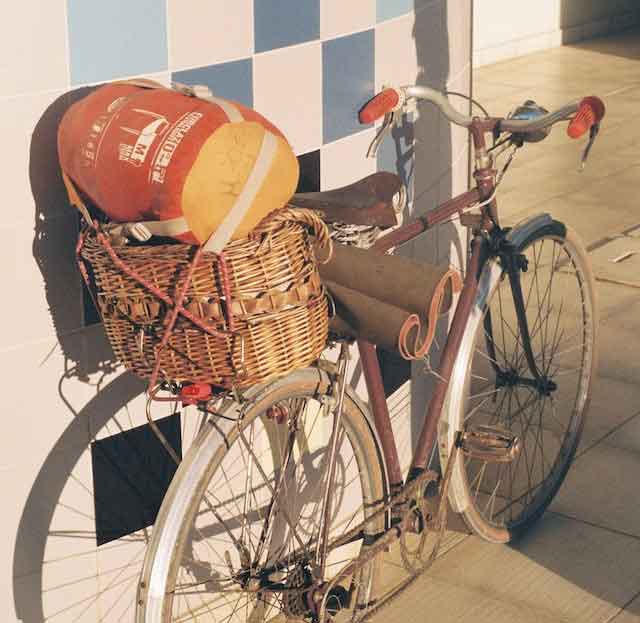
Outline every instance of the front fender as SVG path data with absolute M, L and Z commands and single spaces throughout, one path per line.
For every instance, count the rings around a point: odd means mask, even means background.
M 458 355 L 452 373 L 447 394 L 438 426 L 438 442 L 441 465 L 444 473 L 457 433 L 461 426 L 459 415 L 462 411 L 463 392 L 456 390 L 464 386 L 468 366 L 472 353 L 475 334 L 483 318 L 488 302 L 499 282 L 503 271 L 498 261 L 494 258 L 488 258 L 482 267 L 478 282 L 478 291 L 467 322 Z M 548 213 L 542 213 L 527 218 L 516 224 L 506 235 L 506 239 L 517 247 L 521 247 L 539 228 L 552 226 L 556 223 Z M 453 510 L 459 513 L 464 511 L 468 499 L 463 486 L 462 462 L 458 461 L 454 466 L 449 491 L 450 502 Z

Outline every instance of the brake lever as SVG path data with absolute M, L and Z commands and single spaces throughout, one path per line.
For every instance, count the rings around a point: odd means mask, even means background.
M 591 126 L 589 140 L 582 154 L 579 172 L 584 171 L 586 164 L 587 159 L 600 129 L 600 123 L 596 123 Z
M 389 132 L 395 121 L 396 112 L 386 113 L 384 117 L 383 123 L 370 144 L 365 157 L 371 158 L 375 158 L 379 147 L 385 136 Z

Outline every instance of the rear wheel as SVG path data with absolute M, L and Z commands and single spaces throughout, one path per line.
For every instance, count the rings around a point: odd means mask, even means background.
M 443 420 L 440 426 L 440 449 L 443 462 L 448 460 L 456 431 L 487 426 L 504 428 L 521 440 L 521 451 L 511 463 L 490 462 L 458 453 L 452 474 L 450 495 L 453 508 L 462 513 L 469 527 L 484 539 L 495 542 L 507 542 L 518 536 L 542 515 L 561 485 L 574 456 L 583 427 L 594 375 L 597 324 L 594 283 L 585 250 L 574 231 L 555 221 L 551 221 L 535 230 L 521 243 L 518 252 L 526 257 L 528 269 L 520 274 L 527 319 L 536 366 L 545 382 L 536 384 L 526 359 L 509 280 L 498 261 L 488 262 L 483 271 L 478 296 L 465 332 L 460 353 L 453 372 Z
M 333 417 L 325 399 L 330 388 L 326 374 L 316 369 L 308 369 L 291 375 L 264 388 L 250 390 L 243 417 L 236 422 L 213 416 L 178 469 L 161 509 L 145 561 L 139 594 L 138 623 L 166 623 L 182 621 L 257 622 L 312 618 L 312 583 L 329 581 L 349 561 L 359 556 L 367 538 L 384 530 L 384 515 L 378 516 L 350 541 L 331 550 L 321 578 L 314 560 L 319 531 L 320 508 L 328 471 L 328 445 L 331 435 Z M 346 394 L 338 438 L 338 451 L 331 490 L 333 495 L 329 523 L 329 542 L 352 528 L 379 509 L 385 496 L 383 478 L 376 442 L 362 407 L 353 396 Z M 326 607 L 332 611 L 368 605 L 378 566 L 375 559 L 331 591 Z M 236 420 L 239 407 L 234 403 L 221 414 Z

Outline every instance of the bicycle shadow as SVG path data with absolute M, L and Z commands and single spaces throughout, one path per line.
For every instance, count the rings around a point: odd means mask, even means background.
M 63 492 L 70 482 L 83 478 L 76 474 L 81 458 L 87 451 L 87 423 L 90 419 L 98 430 L 104 427 L 115 414 L 144 390 L 143 382 L 126 372 L 100 390 L 77 414 L 53 446 L 34 480 L 23 510 L 16 536 L 13 563 L 14 584 L 13 589 L 16 614 L 23 623 L 43 623 L 53 613 L 45 611 L 45 592 L 52 590 L 51 586 L 46 586 L 44 580 L 45 565 L 49 562 L 46 555 L 50 540 L 63 540 L 68 548 L 75 550 L 73 540 L 79 540 L 80 551 L 75 552 L 78 567 L 83 567 L 83 558 L 95 550 L 91 548 L 85 550 L 84 545 L 95 540 L 95 528 L 90 521 L 81 522 L 82 528 L 77 530 L 78 522 L 69 521 L 70 530 L 52 530 L 52 524 L 59 504 L 65 502 Z M 88 610 L 94 606 L 99 594 L 83 584 L 86 576 L 81 570 L 75 581 L 78 587 L 72 606 L 80 602 L 82 611 Z

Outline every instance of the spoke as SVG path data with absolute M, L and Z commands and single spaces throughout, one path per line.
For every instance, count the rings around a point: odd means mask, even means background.
M 242 430 L 239 430 L 239 437 L 244 444 L 250 454 L 253 454 L 256 465 L 270 491 L 273 499 L 277 496 L 267 477 L 262 466 L 255 456 L 252 449 L 248 445 L 247 441 Z M 285 519 L 288 524 L 292 534 L 298 542 L 299 546 L 304 547 L 303 543 L 299 536 L 294 523 L 282 505 L 280 509 Z
M 477 501 L 478 494 L 480 489 L 480 484 L 482 480 L 488 462 L 484 462 L 481 469 L 479 470 L 474 479 L 470 485 L 470 489 L 472 489 L 474 484 L 478 481 L 478 486 L 476 487 L 476 491 L 474 496 L 474 500 Z
M 494 512 L 495 510 L 495 499 L 497 491 L 502 481 L 502 479 L 498 479 L 498 481 L 485 507 L 485 514 L 488 509 L 490 505 L 492 509 Z M 494 514 L 493 512 L 489 517 L 490 521 L 493 518 Z

